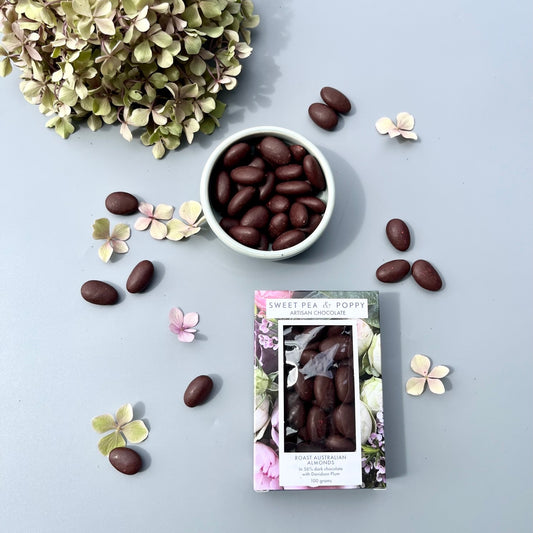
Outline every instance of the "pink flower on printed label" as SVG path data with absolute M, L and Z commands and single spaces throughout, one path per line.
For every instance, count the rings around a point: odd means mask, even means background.
M 255 303 L 257 307 L 259 312 L 266 311 L 266 299 L 287 299 L 292 297 L 294 291 L 267 291 L 259 290 L 255 292 Z
M 280 488 L 279 481 L 279 460 L 277 455 L 271 447 L 257 441 L 254 446 L 254 486 L 255 490 L 277 490 Z

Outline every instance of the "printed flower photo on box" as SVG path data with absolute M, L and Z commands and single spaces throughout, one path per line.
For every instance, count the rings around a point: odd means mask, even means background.
M 383 428 L 383 412 L 378 292 L 274 291 L 256 291 L 254 322 L 254 378 L 255 382 L 254 421 L 254 490 L 259 491 L 317 488 L 384 488 L 386 483 L 385 472 L 385 446 Z M 322 457 L 334 457 L 342 452 L 354 451 L 359 441 L 360 472 L 358 485 L 318 486 L 314 484 L 287 487 L 280 486 L 280 440 L 284 441 L 281 455 L 293 453 L 295 457 L 304 452 L 326 453 Z M 346 299 L 366 299 L 368 306 L 367 318 L 348 321 L 331 315 L 316 326 L 310 317 L 295 324 L 267 316 L 267 302 L 311 298 L 331 300 Z M 283 400 L 284 420 L 280 421 L 280 396 Z M 358 365 L 354 372 L 349 372 L 350 365 Z M 358 378 L 357 383 L 352 382 L 354 373 Z M 283 369 L 278 362 L 282 354 Z

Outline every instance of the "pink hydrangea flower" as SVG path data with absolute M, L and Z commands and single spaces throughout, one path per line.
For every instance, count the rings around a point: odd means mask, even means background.
M 262 443 L 258 442 L 254 444 L 254 488 L 257 490 L 276 490 L 280 488 L 279 481 L 279 462 L 277 454 L 268 446 Z
M 195 312 L 184 314 L 182 310 L 178 308 L 171 308 L 169 315 L 169 328 L 172 333 L 176 334 L 181 342 L 192 342 L 197 331 L 195 328 L 199 321 L 199 315 Z

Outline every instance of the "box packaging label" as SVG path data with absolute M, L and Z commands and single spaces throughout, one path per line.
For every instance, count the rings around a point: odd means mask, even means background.
M 254 487 L 256 491 L 334 488 L 385 488 L 385 449 L 383 423 L 379 305 L 377 292 L 327 291 L 255 291 L 254 337 Z

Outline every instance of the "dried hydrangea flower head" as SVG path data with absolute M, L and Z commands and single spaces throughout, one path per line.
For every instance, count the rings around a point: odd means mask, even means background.
M 205 222 L 205 218 L 202 214 L 202 207 L 200 203 L 196 201 L 187 201 L 182 204 L 179 209 L 179 215 L 183 220 L 173 218 L 166 224 L 168 232 L 166 238 L 174 241 L 178 241 L 196 234 L 201 230 L 201 225 Z
M 21 90 L 26 100 L 37 105 L 43 114 L 54 116 L 46 123 L 65 139 L 74 131 L 73 119 L 85 119 L 92 130 L 98 130 L 104 124 L 121 123 L 120 133 L 129 142 L 132 138 L 132 127 L 142 129 L 141 141 L 151 149 L 156 159 L 180 145 L 183 135 L 190 144 L 196 132 L 211 133 L 217 126 L 226 106 L 217 99 L 220 91 L 233 89 L 241 69 L 240 61 L 250 55 L 250 29 L 258 25 L 259 17 L 253 14 L 254 6 L 250 0 L 74 0 L 56 1 L 34 0 L 1 0 L 0 5 L 0 22 L 3 36 L 0 47 L 0 77 L 11 73 L 13 63 L 21 69 Z
M 400 136 L 406 139 L 417 140 L 418 138 L 417 134 L 413 131 L 414 125 L 414 118 L 410 113 L 402 112 L 396 116 L 396 125 L 389 117 L 383 117 L 378 120 L 375 125 L 377 130 L 380 134 L 387 134 L 392 138 Z
M 130 238 L 131 232 L 129 226 L 125 224 L 117 224 L 110 234 L 110 221 L 106 218 L 100 218 L 95 221 L 93 225 L 93 232 L 92 237 L 96 240 L 103 240 L 107 241 L 99 248 L 98 254 L 101 260 L 107 263 L 110 259 L 113 253 L 123 254 L 128 252 L 129 248 L 126 242 L 123 242 Z
M 148 429 L 142 420 L 133 420 L 133 410 L 132 405 L 128 403 L 120 407 L 114 417 L 110 414 L 106 414 L 95 417 L 91 421 L 93 429 L 99 433 L 109 433 L 101 438 L 98 444 L 98 448 L 102 454 L 107 456 L 114 448 L 126 446 L 127 441 L 136 444 L 145 440 L 148 436 Z
M 167 235 L 168 230 L 166 224 L 160 221 L 166 221 L 171 219 L 175 210 L 172 206 L 165 204 L 159 204 L 155 207 L 151 204 L 144 202 L 140 202 L 138 209 L 142 216 L 137 219 L 134 225 L 135 229 L 142 231 L 150 228 L 150 235 L 155 239 L 160 240 L 164 239 Z
M 169 313 L 169 328 L 172 333 L 176 334 L 180 341 L 189 343 L 193 341 L 197 331 L 195 328 L 199 321 L 199 315 L 195 312 L 189 312 L 185 314 L 183 312 L 180 308 L 172 308 Z
M 425 355 L 417 354 L 411 359 L 411 367 L 413 371 L 423 377 L 410 377 L 406 384 L 406 393 L 417 396 L 423 393 L 427 382 L 430 391 L 436 394 L 444 394 L 445 389 L 441 379 L 448 375 L 450 369 L 443 365 L 435 366 L 430 372 L 431 363 L 430 359 Z

